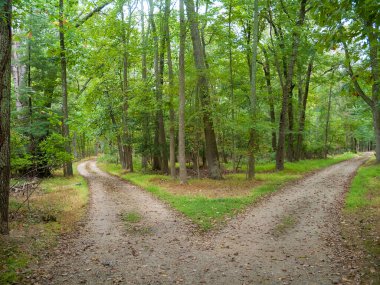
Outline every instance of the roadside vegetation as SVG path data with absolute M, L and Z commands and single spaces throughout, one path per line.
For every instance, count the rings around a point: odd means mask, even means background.
M 59 236 L 71 232 L 84 215 L 86 211 L 86 207 L 88 200 L 88 188 L 85 179 L 80 176 L 76 173 L 73 177 L 63 177 L 62 172 L 55 172 L 53 177 L 42 180 L 34 191 L 30 196 L 28 204 L 26 201 L 26 195 L 25 191 L 20 190 L 16 192 L 12 191 L 10 199 L 10 215 L 11 219 L 9 236 L 0 236 L 0 284 L 19 284 L 20 273 L 26 276 L 29 275 L 25 271 L 28 265 L 38 261 L 39 256 L 45 253 L 56 244 Z
M 177 210 L 192 220 L 202 231 L 206 231 L 215 228 L 233 216 L 261 198 L 280 189 L 287 183 L 298 179 L 311 172 L 354 157 L 355 155 L 351 153 L 347 153 L 336 156 L 326 159 L 308 160 L 291 163 L 287 163 L 284 171 L 276 173 L 274 163 L 265 163 L 257 165 L 257 174 L 255 180 L 250 181 L 246 179 L 246 173 L 226 174 L 223 180 L 215 180 L 207 178 L 200 179 L 196 178 L 189 179 L 188 184 L 182 186 L 176 181 L 167 176 L 157 174 L 136 172 L 132 173 L 127 172 L 119 165 L 112 163 L 107 163 L 103 158 L 98 162 L 98 166 L 103 170 L 109 173 L 120 177 L 150 192 L 162 200 L 168 203 Z
M 363 273 L 368 280 L 368 284 L 380 284 L 380 196 L 380 164 L 376 164 L 373 158 L 360 168 L 353 180 L 346 197 L 345 202 L 345 207 L 343 217 L 343 235 L 349 246 L 353 247 L 358 246 L 365 252 L 364 261 L 367 264 L 362 268 L 366 268 Z

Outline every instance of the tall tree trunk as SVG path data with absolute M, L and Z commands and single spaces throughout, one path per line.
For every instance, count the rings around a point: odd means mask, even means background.
M 332 78 L 330 82 L 329 94 L 328 98 L 328 102 L 327 115 L 325 127 L 324 142 L 324 158 L 327 158 L 328 152 L 328 136 L 330 120 L 331 101 L 332 97 L 333 79 L 334 78 Z M 334 77 L 334 72 L 332 76 L 333 77 Z
M 169 96 L 170 100 L 169 105 L 170 109 L 169 113 L 170 119 L 170 131 L 169 129 L 170 139 L 170 171 L 171 177 L 175 178 L 176 176 L 175 161 L 176 163 L 175 154 L 175 113 L 173 104 L 174 96 L 173 91 L 174 93 L 174 76 L 173 69 L 171 52 L 170 35 L 169 23 L 170 17 L 170 6 L 171 0 L 165 0 L 164 23 L 164 29 L 165 39 L 167 50 L 168 78 L 169 76 Z
M 71 146 L 69 130 L 68 121 L 68 107 L 67 76 L 67 65 L 65 44 L 64 25 L 64 7 L 63 0 L 59 0 L 59 28 L 60 50 L 61 72 L 62 96 L 62 104 L 63 118 L 62 127 L 63 137 L 67 140 L 65 143 L 65 149 L 67 153 L 71 155 Z M 64 166 L 64 176 L 72 176 L 73 174 L 72 162 L 70 161 L 66 162 Z
M 184 0 L 180 0 L 179 7 L 180 5 L 180 32 L 179 55 L 179 110 L 178 114 L 179 118 L 178 143 L 179 174 L 180 183 L 183 184 L 187 183 L 186 155 L 185 148 L 185 104 L 186 100 L 185 95 L 185 50 L 186 32 L 186 28 L 184 12 Z
M 277 147 L 276 158 L 276 170 L 280 171 L 284 169 L 285 142 L 286 128 L 286 120 L 288 109 L 288 98 L 291 91 L 294 68 L 297 59 L 298 51 L 300 36 L 300 30 L 303 24 L 305 19 L 306 9 L 306 0 L 300 0 L 300 6 L 299 15 L 296 26 L 293 31 L 292 42 L 292 46 L 291 53 L 287 67 L 286 74 L 286 78 L 284 86 L 282 89 L 282 107 L 280 116 L 279 129 L 279 135 Z
M 128 115 L 129 103 L 128 80 L 129 58 L 128 49 L 130 38 L 130 31 L 132 20 L 132 8 L 129 3 L 128 9 L 129 13 L 128 24 L 128 31 L 126 31 L 125 24 L 125 20 L 123 8 L 123 5 L 121 5 L 122 29 L 123 56 L 123 113 L 122 117 L 123 125 L 123 147 L 122 145 L 123 153 L 123 160 L 122 165 L 124 169 L 128 169 L 133 172 L 132 144 L 131 143 L 131 133 L 128 126 Z
M 274 98 L 273 91 L 271 83 L 271 76 L 269 59 L 268 54 L 265 48 L 262 48 L 262 49 L 264 56 L 265 61 L 264 62 L 263 69 L 265 77 L 267 90 L 268 94 L 269 110 L 270 119 L 272 127 L 271 140 L 272 150 L 276 152 L 276 130 L 274 129 L 275 121 L 276 123 L 275 117 Z
M 258 4 L 258 0 L 254 0 L 253 28 L 252 47 L 252 55 L 251 62 L 252 66 L 251 71 L 251 78 L 250 82 L 251 86 L 250 91 L 250 106 L 251 126 L 249 135 L 248 154 L 248 172 L 247 179 L 253 179 L 255 175 L 255 154 L 258 143 L 258 137 L 257 130 L 255 125 L 257 116 L 257 91 L 256 87 L 257 65 L 257 51 L 258 43 L 259 23 Z
M 221 179 L 222 177 L 219 165 L 218 149 L 217 148 L 216 139 L 211 112 L 211 107 L 209 91 L 209 85 L 207 73 L 206 59 L 204 54 L 199 31 L 199 24 L 197 15 L 195 12 L 193 0 L 186 0 L 185 2 L 187 10 L 187 15 L 189 20 L 191 35 L 193 46 L 193 53 L 197 75 L 197 85 L 199 88 L 200 99 L 202 106 L 204 129 L 206 145 L 206 157 L 208 165 L 210 178 L 215 179 Z
M 235 99 L 234 86 L 233 67 L 233 63 L 232 42 L 232 0 L 229 1 L 228 14 L 228 31 L 229 47 L 228 51 L 229 57 L 229 73 L 230 89 L 231 111 L 231 116 L 232 124 L 236 123 L 235 122 Z M 235 131 L 233 127 L 231 132 L 232 140 L 232 163 L 233 167 L 232 168 L 235 173 L 236 169 L 236 146 Z
M 142 40 L 141 38 L 142 49 L 141 66 L 142 70 L 141 71 L 144 91 L 147 91 L 146 85 L 147 79 L 147 68 L 146 39 L 145 30 L 144 7 L 144 0 L 141 0 L 140 5 L 141 3 L 141 32 Z M 149 129 L 149 113 L 144 110 L 143 115 L 143 138 L 142 155 L 141 160 L 142 158 L 142 167 L 143 171 L 146 171 L 148 166 L 149 152 L 149 136 L 150 138 Z
M 300 103 L 299 120 L 299 126 L 297 136 L 297 144 L 295 154 L 295 160 L 297 161 L 302 158 L 303 146 L 304 130 L 305 126 L 306 112 L 307 102 L 309 90 L 310 82 L 313 66 L 314 59 L 314 55 L 313 54 L 311 58 L 309 61 L 306 75 L 305 88 L 306 89 L 302 90 L 301 86 L 299 86 L 299 98 L 301 105 Z M 299 85 L 303 84 L 302 83 L 300 79 L 299 81 Z
M 157 104 L 157 110 L 156 114 L 157 124 L 158 140 L 159 144 L 158 145 L 160 152 L 160 165 L 161 170 L 165 173 L 169 172 L 168 166 L 168 162 L 166 144 L 166 139 L 164 123 L 163 105 L 162 90 L 164 62 L 163 55 L 165 48 L 165 43 L 164 36 L 161 42 L 161 52 L 159 48 L 158 34 L 153 15 L 154 7 L 153 0 L 149 0 L 150 6 L 150 11 L 149 16 L 153 35 L 154 45 L 154 55 L 155 85 L 155 89 Z
M 0 8 L 0 87 L 0 112 L 1 116 L 0 125 L 0 234 L 5 235 L 9 233 L 8 220 L 9 194 L 10 180 L 10 120 L 11 86 L 11 38 L 12 40 L 11 23 L 12 9 L 11 0 L 6 0 Z

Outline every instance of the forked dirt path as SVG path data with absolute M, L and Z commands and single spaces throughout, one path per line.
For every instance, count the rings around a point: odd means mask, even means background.
M 37 284 L 235 284 L 314 284 L 349 283 L 356 273 L 350 268 L 355 266 L 355 262 L 349 260 L 351 254 L 343 250 L 333 237 L 337 233 L 339 202 L 350 179 L 364 158 L 358 158 L 329 167 L 285 188 L 231 221 L 223 230 L 200 236 L 189 221 L 149 194 L 135 186 L 107 174 L 98 169 L 94 161 L 88 161 L 79 165 L 79 173 L 87 178 L 91 192 L 91 202 L 88 219 L 77 237 L 62 241 L 53 255 L 42 262 L 37 272 L 40 277 Z M 142 221 L 128 228 L 119 215 L 126 212 L 138 212 L 142 217 Z

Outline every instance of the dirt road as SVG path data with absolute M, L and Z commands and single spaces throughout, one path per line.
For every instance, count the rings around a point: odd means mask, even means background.
M 77 237 L 61 242 L 54 255 L 42 263 L 38 272 L 41 278 L 38 284 L 252 284 L 314 284 L 351 283 L 357 273 L 349 252 L 345 252 L 338 238 L 338 222 L 339 202 L 350 179 L 364 159 L 355 159 L 329 167 L 287 187 L 229 222 L 227 226 L 220 231 L 204 235 L 197 234 L 190 222 L 161 202 L 144 191 L 99 170 L 93 160 L 79 164 L 79 172 L 88 179 L 91 195 L 91 202 L 88 219 Z M 128 228 L 119 215 L 127 212 L 138 212 L 142 217 L 142 221 Z

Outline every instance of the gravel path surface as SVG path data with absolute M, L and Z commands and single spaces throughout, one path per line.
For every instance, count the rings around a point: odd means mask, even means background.
M 91 201 L 88 217 L 79 234 L 75 237 L 62 240 L 52 256 L 41 263 L 40 268 L 36 271 L 39 276 L 38 284 L 253 284 L 323 284 L 342 283 L 353 284 L 358 272 L 352 253 L 345 251 L 338 236 L 338 231 L 340 202 L 347 185 L 364 158 L 359 158 L 337 164 L 317 172 L 283 189 L 229 222 L 224 229 L 204 235 L 198 234 L 195 228 L 188 220 L 148 193 L 130 184 L 103 172 L 97 168 L 95 161 L 82 162 L 77 169 L 88 180 L 91 193 Z M 121 213 L 139 213 L 142 218 L 140 222 L 128 225 L 121 218 Z

